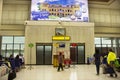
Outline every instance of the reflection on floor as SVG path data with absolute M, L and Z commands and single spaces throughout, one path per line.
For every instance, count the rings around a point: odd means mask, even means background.
M 32 69 L 30 70 L 28 65 L 26 68 L 27 69 L 22 69 L 21 71 L 17 73 L 17 75 L 16 79 L 13 80 L 120 80 L 120 73 L 118 73 L 118 77 L 117 78 L 111 77 L 110 78 L 108 74 L 102 74 L 102 67 L 101 70 L 99 77 L 98 75 L 96 75 L 95 65 L 78 65 L 72 66 L 68 69 L 64 69 L 64 71 L 57 72 L 57 68 L 55 68 L 51 65 L 45 66 L 47 65 L 43 66 L 44 65 L 40 66 L 42 65 L 38 66 L 32 66 Z M 0 79 L 1 80 L 8 80 L 6 79 Z

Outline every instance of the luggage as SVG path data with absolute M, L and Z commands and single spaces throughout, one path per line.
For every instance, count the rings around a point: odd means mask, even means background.
M 120 64 L 119 59 L 116 59 L 114 63 L 115 65 L 116 71 L 120 72 Z
M 106 73 L 111 74 L 115 73 L 114 69 L 112 68 L 114 67 L 108 66 L 106 68 Z
M 16 78 L 16 73 L 13 69 L 13 71 L 10 71 L 8 75 L 8 80 L 12 80 Z
M 120 67 L 119 61 L 116 59 L 114 63 L 115 67 L 118 68 Z

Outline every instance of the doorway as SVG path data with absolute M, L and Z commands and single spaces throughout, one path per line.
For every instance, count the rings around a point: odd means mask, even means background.
M 52 63 L 52 43 L 37 43 L 36 46 L 36 64 L 39 65 L 51 65 Z
M 70 47 L 70 58 L 72 61 L 73 62 L 76 64 L 85 64 L 85 44 L 83 43 L 73 43 L 77 45 L 73 46 L 71 42 Z

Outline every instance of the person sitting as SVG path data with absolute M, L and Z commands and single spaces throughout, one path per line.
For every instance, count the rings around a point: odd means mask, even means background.
M 15 70 L 15 60 L 13 56 L 14 55 L 10 55 L 9 60 L 11 67 L 12 70 Z
M 3 62 L 2 55 L 0 55 L 0 67 L 2 65 L 4 61 Z
M 20 54 L 19 56 L 21 68 L 25 68 L 25 61 L 23 55 L 24 54 Z
M 8 57 L 7 59 L 6 57 L 4 62 L 6 65 L 7 66 L 10 68 L 11 68 L 10 61 L 9 63 Z
M 113 73 L 114 74 L 116 78 L 117 76 L 117 74 L 114 68 L 114 63 L 116 59 L 116 55 L 112 49 L 109 49 L 109 51 L 108 55 L 107 60 L 109 71 L 110 76 L 113 77 Z

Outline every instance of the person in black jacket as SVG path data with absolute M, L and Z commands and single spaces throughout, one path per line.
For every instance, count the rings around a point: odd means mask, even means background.
M 15 70 L 15 60 L 13 54 L 11 54 L 9 58 L 9 60 L 11 67 L 12 70 Z
M 0 57 L 0 67 L 3 63 L 2 57 L 3 58 L 1 54 Z
M 20 69 L 20 59 L 18 54 L 15 58 L 15 69 L 17 73 Z
M 96 70 L 98 76 L 100 72 L 100 55 L 99 50 L 96 49 L 95 52 L 94 56 L 95 60 Z

